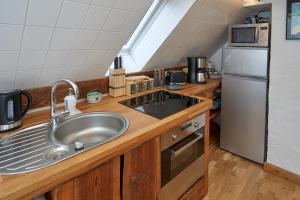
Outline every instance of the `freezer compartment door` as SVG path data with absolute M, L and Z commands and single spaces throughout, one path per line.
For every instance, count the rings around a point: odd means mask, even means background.
M 261 78 L 267 78 L 268 70 L 268 52 L 269 50 L 265 48 L 243 48 L 225 47 L 227 48 L 223 48 L 223 64 L 222 68 L 223 74 L 233 74 L 256 77 Z
M 241 156 L 260 163 L 264 162 L 265 149 L 266 105 L 266 101 L 267 85 L 266 81 L 260 80 L 261 81 L 250 79 L 231 76 L 223 76 L 222 83 L 221 131 L 220 144 L 221 148 L 225 149 Z

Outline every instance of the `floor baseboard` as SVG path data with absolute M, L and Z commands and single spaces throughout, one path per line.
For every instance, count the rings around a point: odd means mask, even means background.
M 300 176 L 298 175 L 281 168 L 266 162 L 264 164 L 264 170 L 275 175 L 288 180 L 300 185 Z

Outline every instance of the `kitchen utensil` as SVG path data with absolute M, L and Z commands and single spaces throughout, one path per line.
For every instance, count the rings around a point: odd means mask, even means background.
M 120 55 L 119 57 L 115 57 L 114 62 L 114 69 L 119 69 L 123 67 L 122 64 L 122 58 Z
M 97 103 L 101 101 L 103 94 L 98 92 L 90 92 L 92 93 L 88 93 L 87 96 L 87 102 L 90 103 Z

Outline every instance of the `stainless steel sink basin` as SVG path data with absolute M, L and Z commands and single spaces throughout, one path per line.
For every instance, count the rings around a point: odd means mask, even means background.
M 51 139 L 56 143 L 64 145 L 72 145 L 78 142 L 85 144 L 101 143 L 109 141 L 123 134 L 127 130 L 128 126 L 128 120 L 122 116 L 114 113 L 87 113 L 85 114 L 81 114 L 74 117 L 68 119 L 58 126 L 56 128 L 51 135 Z
M 5 175 L 22 173 L 37 170 L 55 164 L 94 147 L 112 140 L 120 136 L 125 133 L 129 126 L 128 119 L 116 113 L 100 112 L 95 112 L 93 113 L 84 113 L 72 116 L 66 119 L 53 130 L 51 122 L 27 128 L 17 132 L 9 137 L 0 140 L 0 174 Z

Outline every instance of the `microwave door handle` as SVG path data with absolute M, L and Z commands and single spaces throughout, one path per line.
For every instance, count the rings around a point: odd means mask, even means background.
M 205 136 L 203 134 L 199 134 L 199 136 L 185 145 L 181 148 L 177 150 L 175 150 L 171 149 L 171 154 L 174 158 L 175 157 L 181 154 L 182 153 L 197 142 Z
M 257 27 L 255 35 L 255 43 L 258 44 L 259 36 L 259 29 Z

